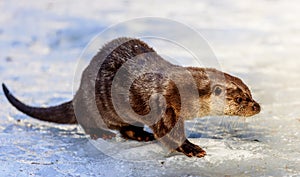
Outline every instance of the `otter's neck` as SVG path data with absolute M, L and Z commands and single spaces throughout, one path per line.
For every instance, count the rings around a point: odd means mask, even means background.
M 170 103 L 176 110 L 176 112 L 180 112 L 180 116 L 187 120 L 190 120 L 198 117 L 202 117 L 210 115 L 211 111 L 210 105 L 211 83 L 204 68 L 186 67 L 181 67 L 173 72 L 177 72 L 176 77 L 177 83 L 169 82 L 169 92 L 171 96 Z M 182 70 L 188 71 L 189 77 L 185 74 L 177 74 L 179 73 L 183 73 Z M 182 90 L 183 94 L 179 92 Z M 178 88 L 181 87 L 181 90 Z

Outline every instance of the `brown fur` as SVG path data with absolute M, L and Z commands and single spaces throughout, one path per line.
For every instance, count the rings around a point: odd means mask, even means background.
M 17 99 L 11 95 L 7 88 L 3 85 L 4 92 L 9 101 L 19 110 L 33 117 L 47 121 L 61 123 L 79 123 L 89 135 L 94 138 L 100 137 L 107 138 L 114 136 L 108 129 L 112 129 L 119 130 L 124 138 L 142 141 L 150 141 L 156 139 L 163 143 L 168 148 L 182 152 L 188 156 L 192 156 L 203 157 L 206 153 L 200 147 L 189 142 L 185 136 L 184 131 L 184 120 L 210 115 L 224 115 L 251 116 L 260 112 L 260 105 L 253 100 L 249 89 L 241 80 L 235 77 L 217 70 L 207 68 L 183 67 L 171 64 L 162 58 L 151 48 L 145 43 L 137 39 L 125 38 L 118 38 L 105 45 L 93 59 L 82 75 L 80 87 L 72 101 L 61 105 L 47 108 L 33 108 L 22 103 Z M 153 134 L 143 131 L 143 125 L 147 125 L 152 129 Z M 127 99 L 129 106 L 125 104 Z M 193 94 L 196 89 L 197 95 Z

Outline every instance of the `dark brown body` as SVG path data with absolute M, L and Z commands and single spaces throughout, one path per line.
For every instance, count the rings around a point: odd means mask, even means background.
M 93 59 L 82 75 L 81 83 L 78 91 L 72 101 L 57 106 L 46 108 L 36 108 L 28 106 L 22 103 L 10 94 L 7 88 L 3 85 L 4 92 L 8 99 L 16 108 L 32 117 L 47 121 L 59 123 L 79 123 L 84 129 L 89 134 L 94 138 L 102 137 L 103 138 L 114 136 L 108 129 L 119 130 L 124 138 L 142 141 L 148 141 L 157 139 L 170 149 L 173 149 L 182 152 L 188 156 L 194 156 L 201 157 L 205 155 L 205 151 L 198 146 L 191 143 L 186 139 L 184 132 L 184 120 L 207 115 L 229 115 L 250 116 L 260 112 L 260 106 L 254 101 L 248 88 L 241 80 L 237 78 L 213 69 L 197 68 L 188 67 L 186 68 L 174 65 L 161 58 L 155 51 L 146 44 L 138 39 L 124 38 L 119 38 L 105 45 Z M 152 129 L 153 134 L 143 131 L 144 125 L 148 125 Z M 223 104 L 222 110 L 218 104 Z

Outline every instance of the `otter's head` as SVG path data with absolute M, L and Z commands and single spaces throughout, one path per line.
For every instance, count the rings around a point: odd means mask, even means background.
M 253 99 L 250 91 L 248 87 L 243 83 L 241 79 L 238 78 L 214 69 L 209 69 L 205 71 L 210 79 L 210 86 L 211 90 L 210 97 L 210 111 L 212 115 L 222 115 L 237 116 L 248 117 L 259 113 L 261 109 L 259 104 Z

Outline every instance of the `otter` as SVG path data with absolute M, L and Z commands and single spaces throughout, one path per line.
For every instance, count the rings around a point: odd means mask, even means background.
M 109 130 L 118 130 L 124 139 L 143 141 L 157 140 L 170 150 L 181 152 L 189 157 L 203 157 L 207 153 L 200 147 L 190 142 L 186 137 L 184 130 L 184 120 L 211 115 L 220 115 L 249 117 L 260 112 L 260 105 L 254 100 L 248 87 L 241 79 L 212 68 L 184 67 L 173 64 L 165 60 L 144 42 L 139 39 L 122 37 L 115 39 L 104 45 L 100 51 L 96 54 L 83 72 L 79 88 L 72 100 L 56 106 L 46 107 L 34 107 L 26 105 L 13 96 L 6 86 L 2 84 L 4 93 L 10 103 L 18 110 L 34 118 L 45 121 L 63 124 L 78 124 L 82 126 L 86 134 L 90 135 L 92 139 L 114 137 L 116 134 Z M 152 130 L 152 134 L 144 130 L 144 124 Z

